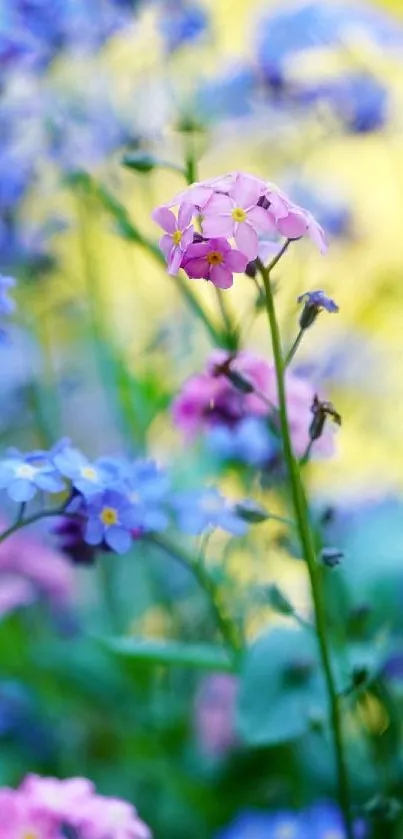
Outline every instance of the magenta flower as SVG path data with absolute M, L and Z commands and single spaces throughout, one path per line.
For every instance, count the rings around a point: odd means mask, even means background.
M 189 245 L 183 259 L 182 266 L 190 278 L 203 278 L 211 281 L 217 288 L 227 289 L 233 285 L 233 272 L 239 273 L 244 271 L 248 261 L 246 256 L 238 250 L 233 249 L 225 238 L 213 238 L 208 241 L 203 241 Z
M 184 203 L 180 205 L 177 219 L 172 211 L 165 206 L 157 207 L 152 214 L 153 220 L 157 222 L 166 232 L 160 240 L 159 245 L 167 260 L 168 266 L 168 273 L 172 275 L 176 275 L 182 262 L 183 256 L 187 248 L 193 240 L 193 234 L 194 230 L 191 220 L 194 213 L 194 207 L 189 203 Z
M 258 251 L 258 231 L 265 232 L 272 232 L 276 229 L 272 217 L 262 206 L 258 206 L 258 202 L 264 190 L 264 185 L 256 178 L 240 173 L 235 182 L 230 188 L 227 194 L 215 192 L 209 200 L 203 210 L 204 218 L 202 227 L 204 235 L 208 237 L 234 237 L 237 246 L 249 261 L 257 257 Z

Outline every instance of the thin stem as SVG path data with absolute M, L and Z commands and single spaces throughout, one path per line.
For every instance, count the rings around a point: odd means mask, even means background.
M 270 277 L 271 264 L 267 269 L 259 259 L 258 265 L 264 284 L 266 295 L 266 307 L 270 328 L 278 391 L 280 426 L 286 464 L 301 546 L 307 565 L 311 588 L 314 610 L 316 631 L 329 702 L 329 713 L 335 753 L 338 785 L 338 796 L 345 823 L 347 839 L 354 839 L 347 771 L 345 758 L 339 702 L 331 665 L 326 629 L 326 620 L 321 595 L 317 570 L 315 546 L 310 528 L 307 507 L 300 476 L 298 465 L 293 454 L 287 412 L 283 357 Z M 287 248 L 283 246 L 282 253 Z
M 293 359 L 300 345 L 304 335 L 305 329 L 300 329 L 300 330 L 288 353 L 284 362 L 284 368 L 288 367 Z
M 277 264 L 285 253 L 292 242 L 291 238 L 286 240 L 278 252 L 264 270 L 269 274 Z M 258 257 L 257 262 L 260 272 L 262 264 Z M 264 280 L 263 274 L 262 276 L 263 280 Z
M 194 559 L 181 548 L 171 543 L 165 536 L 153 534 L 147 537 L 149 541 L 159 547 L 171 557 L 191 572 L 201 587 L 205 592 L 209 600 L 211 609 L 224 642 L 231 652 L 235 663 L 239 661 L 243 646 L 238 629 L 231 619 L 223 612 L 216 585 L 204 565 L 202 561 Z
M 229 311 L 228 310 L 226 302 L 225 297 L 221 289 L 215 286 L 215 291 L 224 326 L 227 335 L 233 337 L 234 335 L 234 325 Z
M 69 518 L 79 518 L 79 513 L 70 513 L 66 512 L 64 506 L 59 508 L 51 510 L 43 510 L 24 519 L 19 517 L 17 521 L 12 525 L 0 534 L 0 544 L 15 533 L 24 528 L 39 521 L 43 518 L 62 516 Z

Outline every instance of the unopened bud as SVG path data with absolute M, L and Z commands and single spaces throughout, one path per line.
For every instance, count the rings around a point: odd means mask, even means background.
M 322 549 L 320 556 L 322 563 L 326 566 L 330 568 L 334 568 L 340 564 L 344 556 L 343 552 L 339 549 L 331 547 L 326 547 Z

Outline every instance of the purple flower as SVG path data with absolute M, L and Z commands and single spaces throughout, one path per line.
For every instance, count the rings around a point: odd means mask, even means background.
M 176 275 L 181 265 L 184 253 L 193 240 L 193 227 L 191 220 L 194 213 L 194 207 L 188 203 L 184 203 L 180 205 L 177 219 L 172 211 L 163 206 L 155 209 L 152 215 L 153 220 L 157 222 L 166 232 L 164 236 L 160 239 L 159 245 L 167 260 L 168 266 L 168 273 L 172 275 Z
M 244 272 L 247 262 L 247 257 L 239 251 L 233 250 L 225 238 L 213 238 L 207 241 L 191 244 L 187 249 L 184 257 L 182 266 L 190 278 L 203 278 L 211 281 L 217 288 L 228 289 L 233 285 L 233 272 Z
M 53 456 L 53 461 L 60 473 L 71 481 L 73 487 L 79 492 L 86 497 L 96 494 L 106 488 L 117 477 L 117 466 L 114 470 L 112 461 L 100 458 L 92 464 L 79 450 L 67 445 L 59 449 Z
M 305 810 L 300 816 L 300 822 L 302 831 L 301 836 L 305 839 L 326 839 L 326 837 L 331 837 L 335 839 L 345 839 L 346 836 L 343 819 L 339 808 L 333 802 L 320 802 Z M 355 839 L 363 839 L 367 834 L 365 823 L 361 820 L 357 820 L 354 825 L 354 835 Z
M 237 513 L 235 507 L 214 488 L 208 488 L 179 493 L 173 498 L 173 507 L 176 513 L 177 523 L 180 530 L 189 535 L 198 535 L 209 527 L 222 529 L 236 536 L 243 536 L 247 531 L 247 526 Z
M 134 507 L 123 493 L 113 490 L 105 490 L 104 492 L 87 499 L 87 512 L 88 518 L 84 538 L 89 545 L 100 545 L 104 542 L 110 548 L 118 554 L 126 553 L 130 549 L 132 542 L 132 532 L 137 526 L 138 518 Z
M 24 454 L 13 449 L 9 456 L 0 461 L 0 489 L 5 489 L 12 500 L 22 503 L 28 501 L 34 497 L 38 489 L 48 493 L 57 493 L 65 490 L 65 483 L 52 462 L 48 453 L 41 451 L 36 451 Z
M 210 199 L 204 208 L 203 234 L 208 237 L 234 237 L 237 247 L 250 261 L 256 257 L 258 252 L 258 232 L 273 232 L 275 227 L 268 213 L 258 203 L 262 193 L 262 182 L 256 178 L 240 172 L 226 195 L 217 192 Z
M 323 289 L 310 292 L 306 292 L 300 295 L 297 299 L 297 303 L 305 303 L 305 305 L 313 306 L 319 310 L 319 311 L 324 309 L 330 313 L 336 313 L 339 311 L 339 307 L 333 299 L 327 296 Z

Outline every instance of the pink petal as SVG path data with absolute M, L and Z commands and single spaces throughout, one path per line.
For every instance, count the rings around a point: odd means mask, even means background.
M 176 220 L 174 215 L 172 211 L 165 206 L 162 206 L 157 208 L 153 211 L 152 216 L 153 220 L 162 227 L 162 229 L 169 233 L 173 233 L 176 228 Z
M 188 229 L 183 232 L 182 238 L 180 243 L 180 247 L 182 251 L 182 252 L 188 249 L 188 248 L 193 242 L 193 235 L 194 229 L 192 224 Z
M 196 207 L 202 208 L 207 202 L 213 194 L 213 189 L 202 184 L 197 183 L 186 189 L 176 194 L 168 205 L 170 207 L 179 205 L 183 203 L 188 203 Z
M 213 194 L 204 208 L 204 215 L 207 216 L 215 215 L 219 214 L 220 215 L 224 213 L 226 214 L 230 214 L 234 206 L 233 202 L 228 196 L 220 194 Z
M 169 258 L 168 265 L 168 274 L 173 275 L 177 274 L 182 262 L 183 254 L 182 250 L 178 247 L 174 247 Z
M 308 234 L 311 239 L 318 248 L 322 254 L 327 253 L 328 245 L 325 233 L 323 229 L 316 221 L 313 217 L 312 217 L 308 224 Z
M 210 279 L 213 284 L 217 287 L 222 289 L 226 289 L 230 288 L 233 284 L 233 276 L 231 271 L 227 269 L 222 265 L 216 265 L 211 268 L 210 275 Z
M 282 235 L 292 239 L 300 238 L 306 234 L 308 225 L 306 217 L 302 213 L 301 211 L 294 210 L 285 218 L 279 219 L 277 223 L 277 229 Z
M 203 235 L 214 238 L 222 237 L 229 238 L 233 236 L 234 232 L 234 222 L 230 216 L 220 215 L 212 216 L 204 218 L 202 225 Z
M 262 184 L 258 181 L 246 175 L 240 174 L 230 194 L 234 201 L 236 206 L 241 207 L 245 209 L 256 206 L 262 191 Z
M 210 249 L 209 242 L 197 242 L 190 245 L 187 249 L 186 254 L 186 258 L 193 259 L 193 258 L 204 257 L 206 256 Z
M 275 230 L 275 225 L 272 218 L 268 212 L 261 207 L 257 206 L 248 212 L 248 221 L 252 224 L 255 229 L 270 233 Z
M 178 229 L 183 230 L 190 224 L 192 217 L 194 213 L 194 206 L 188 203 L 184 203 L 180 205 L 178 213 Z
M 209 242 L 209 251 L 218 251 L 225 254 L 231 250 L 231 246 L 227 240 L 228 239 L 221 237 L 216 238 L 211 238 Z
M 159 241 L 159 246 L 163 253 L 166 259 L 169 260 L 170 255 L 173 247 L 173 243 L 172 236 L 168 234 L 164 234 Z
M 209 265 L 206 259 L 200 258 L 188 259 L 184 264 L 183 268 L 190 278 L 202 278 L 207 279 L 209 275 Z
M 226 256 L 225 261 L 225 266 L 237 273 L 240 273 L 244 271 L 248 262 L 248 258 L 244 254 L 239 251 L 235 250 L 231 250 Z
M 258 237 L 256 232 L 251 225 L 246 222 L 239 224 L 235 234 L 235 241 L 240 251 L 245 254 L 249 261 L 255 259 L 258 253 Z

